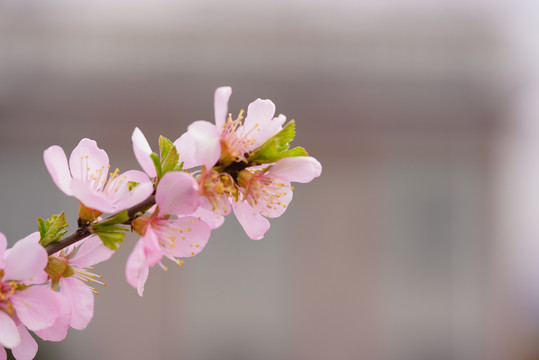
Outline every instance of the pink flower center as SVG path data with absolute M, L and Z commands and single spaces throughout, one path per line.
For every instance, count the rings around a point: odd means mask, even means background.
M 245 200 L 254 208 L 264 215 L 268 215 L 271 210 L 277 211 L 278 207 L 286 208 L 287 205 L 281 199 L 294 189 L 289 184 L 267 175 L 262 169 L 258 169 L 253 172 L 244 169 L 239 177 L 240 184 L 244 189 L 243 195 Z
M 128 188 L 124 185 L 127 185 L 126 176 L 119 177 L 119 170 L 118 168 L 113 172 L 108 173 L 109 164 L 107 167 L 103 166 L 98 169 L 92 169 L 88 163 L 88 155 L 81 157 L 80 179 L 90 184 L 93 189 L 97 191 L 102 192 L 109 197 L 115 196 L 124 188 Z
M 230 157 L 232 162 L 237 162 L 241 161 L 248 162 L 244 154 L 248 154 L 256 140 L 251 135 L 252 132 L 256 130 L 260 131 L 257 124 L 248 131 L 244 131 L 244 127 L 242 126 L 243 114 L 244 110 L 241 110 L 236 120 L 232 120 L 230 113 L 229 115 L 221 135 L 222 157 Z
M 18 284 L 16 281 L 10 281 L 6 282 L 0 282 L 0 311 L 4 311 L 8 314 L 13 314 L 13 308 L 10 300 L 10 296 L 15 294 L 17 290 Z
M 159 243 L 163 249 L 163 255 L 173 261 L 179 266 L 180 266 L 185 262 L 174 257 L 174 247 L 176 247 L 176 242 L 186 240 L 186 234 L 191 232 L 192 228 L 183 228 L 177 225 L 177 223 L 173 220 L 160 218 L 156 217 L 150 222 L 150 226 L 157 236 Z M 159 262 L 160 267 L 165 271 L 168 271 L 168 267 Z
M 213 170 L 209 171 L 203 171 L 197 179 L 199 183 L 199 187 L 202 195 L 206 197 L 212 205 L 214 211 L 221 215 L 226 215 L 228 211 L 228 197 L 235 197 L 238 192 L 233 179 L 228 173 L 219 173 Z

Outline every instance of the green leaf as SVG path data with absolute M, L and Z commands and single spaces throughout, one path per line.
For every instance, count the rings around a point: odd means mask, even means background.
M 175 171 L 179 160 L 179 156 L 176 148 L 172 142 L 168 139 L 160 135 L 159 141 L 160 155 L 160 162 L 162 171 L 162 175 L 170 171 Z
M 294 140 L 296 133 L 295 125 L 295 121 L 291 120 L 282 130 L 271 138 L 277 140 L 279 145 L 280 146 L 284 148 L 288 149 L 288 144 Z
M 37 218 L 38 226 L 40 234 L 40 244 L 45 247 L 61 239 L 67 232 L 67 230 L 61 230 L 68 226 L 65 219 L 65 214 L 63 211 L 61 214 L 53 215 L 50 219 L 44 220 L 41 218 Z
M 183 161 L 178 164 L 176 166 L 173 171 L 182 171 L 184 163 Z
M 125 236 L 125 232 L 128 231 L 122 224 L 129 220 L 129 216 L 127 210 L 124 210 L 113 217 L 101 222 L 91 225 L 90 231 L 98 236 L 106 246 L 115 251 L 122 242 Z
M 287 156 L 283 156 L 279 158 L 289 157 L 306 156 L 308 156 L 308 152 L 302 147 L 298 146 L 298 147 L 293 148 L 282 153 Z
M 126 235 L 124 232 L 113 231 L 107 232 L 109 231 L 101 231 L 96 233 L 96 235 L 100 238 L 104 245 L 111 249 L 112 250 L 117 250 L 119 245 L 122 243 Z M 126 231 L 126 229 L 122 228 L 118 230 L 121 230 Z
M 158 154 L 154 153 L 150 154 L 150 156 L 152 160 L 156 169 L 157 177 L 159 179 L 161 178 L 163 173 L 162 170 L 160 159 Z
M 108 219 L 98 223 L 92 225 L 93 229 L 97 230 L 109 227 L 113 225 L 120 224 L 125 222 L 129 220 L 129 215 L 127 211 L 128 210 L 123 210 L 114 216 Z
M 248 160 L 250 164 L 257 164 L 272 163 L 286 157 L 303 156 L 308 156 L 307 151 L 301 147 L 296 147 L 290 150 L 289 149 L 290 145 L 289 144 L 294 138 L 296 133 L 295 128 L 295 121 L 292 120 L 278 133 L 269 139 L 249 156 Z
M 183 163 L 178 164 L 179 159 L 179 155 L 177 150 L 174 144 L 168 139 L 160 135 L 159 142 L 160 155 L 155 153 L 149 154 L 154 164 L 156 171 L 158 182 L 162 177 L 162 176 L 168 172 L 173 171 L 182 171 Z

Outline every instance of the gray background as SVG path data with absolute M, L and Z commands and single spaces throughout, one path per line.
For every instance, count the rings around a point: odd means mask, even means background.
M 539 258 L 535 199 L 537 139 L 536 108 L 519 103 L 524 98 L 533 106 L 536 92 L 536 10 L 529 2 L 433 1 L 214 1 L 66 1 L 0 0 L 0 227 L 11 243 L 37 229 L 35 219 L 65 210 L 73 229 L 78 203 L 62 194 L 53 184 L 41 159 L 44 148 L 57 143 L 69 153 L 83 136 L 94 139 L 108 152 L 112 166 L 125 170 L 139 167 L 132 154 L 130 136 L 135 126 L 140 127 L 155 148 L 159 134 L 176 140 L 193 120 L 213 120 L 213 92 L 217 86 L 230 85 L 234 89 L 229 109 L 235 114 L 258 97 L 273 99 L 278 111 L 297 121 L 296 145 L 303 146 L 324 165 L 322 176 L 309 184 L 296 186 L 293 202 L 283 217 L 271 221 L 272 227 L 262 241 L 250 241 L 232 216 L 216 231 L 203 253 L 166 272 L 153 268 L 142 299 L 124 279 L 124 263 L 137 238 L 130 236 L 110 261 L 96 268 L 110 284 L 97 295 L 94 319 L 84 332 L 71 330 L 64 343 L 41 343 L 38 358 L 73 359 L 179 359 L 192 360 L 363 359 L 367 360 L 530 359 L 537 355 L 537 313 L 534 271 L 524 271 L 525 285 L 514 290 L 511 247 L 519 235 L 528 240 L 515 254 L 528 254 L 532 264 Z

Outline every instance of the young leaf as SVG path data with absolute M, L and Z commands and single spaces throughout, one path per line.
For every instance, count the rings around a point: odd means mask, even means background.
M 61 230 L 68 226 L 65 219 L 65 214 L 63 211 L 61 214 L 53 215 L 50 219 L 44 220 L 41 218 L 37 218 L 40 235 L 40 244 L 44 247 L 57 241 L 61 239 L 67 232 L 67 230 Z
M 274 139 L 278 141 L 279 146 L 288 148 L 288 144 L 294 140 L 296 133 L 295 125 L 295 121 L 291 120 L 281 131 L 272 137 L 272 139 Z
M 109 227 L 112 225 L 120 224 L 125 222 L 130 219 L 127 210 L 124 210 L 115 215 L 115 216 L 108 219 L 92 225 L 92 228 L 97 230 Z
M 115 251 L 122 242 L 125 236 L 124 232 L 128 230 L 123 226 L 121 224 L 129 220 L 129 216 L 127 210 L 124 210 L 113 217 L 104 221 L 97 223 L 92 225 L 90 231 L 98 236 L 106 246 Z
M 162 175 L 170 171 L 175 171 L 179 160 L 179 156 L 176 148 L 172 142 L 168 139 L 160 135 L 159 141 L 160 155 L 160 162 L 162 171 Z
M 123 242 L 126 234 L 124 232 L 112 231 L 107 231 L 101 230 L 94 233 L 102 240 L 103 244 L 112 250 L 117 250 L 119 245 Z M 107 229 L 113 230 L 113 227 L 117 227 L 117 230 L 126 231 L 126 229 L 118 226 L 113 226 Z
M 178 164 L 176 166 L 173 171 L 182 171 L 184 163 L 183 161 Z
M 160 160 L 159 155 L 155 153 L 151 153 L 150 156 L 150 157 L 152 160 L 156 169 L 157 179 L 161 178 L 163 174 Z
M 296 147 L 288 151 L 290 145 L 289 144 L 294 138 L 296 133 L 295 130 L 295 121 L 292 120 L 278 133 L 269 139 L 261 146 L 250 155 L 248 160 L 250 164 L 257 164 L 272 163 L 277 161 L 282 158 L 298 156 L 308 156 L 307 151 L 301 147 Z

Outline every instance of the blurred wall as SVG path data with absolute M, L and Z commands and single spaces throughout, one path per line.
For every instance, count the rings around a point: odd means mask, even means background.
M 74 227 L 77 203 L 56 189 L 42 162 L 42 150 L 55 143 L 70 151 L 85 136 L 96 140 L 119 169 L 138 168 L 131 151 L 130 134 L 137 125 L 155 146 L 160 133 L 175 140 L 193 120 L 213 118 L 213 91 L 224 84 L 234 87 L 229 109 L 234 114 L 258 97 L 273 99 L 278 111 L 297 121 L 296 141 L 324 164 L 323 175 L 311 184 L 296 186 L 294 201 L 284 217 L 272 220 L 272 227 L 263 241 L 250 241 L 233 218 L 213 233 L 206 250 L 177 270 L 152 269 L 143 299 L 126 284 L 122 270 L 135 238 L 130 236 L 112 260 L 97 269 L 110 283 L 96 298 L 95 318 L 86 331 L 71 331 L 64 343 L 40 343 L 39 358 L 74 359 L 104 358 L 213 360 L 313 359 L 417 360 L 521 358 L 513 354 L 515 336 L 506 336 L 505 328 L 535 334 L 508 311 L 508 316 L 497 316 L 506 305 L 491 302 L 490 294 L 504 293 L 497 275 L 498 244 L 505 241 L 493 235 L 498 193 L 494 180 L 506 171 L 498 167 L 497 142 L 512 125 L 506 119 L 515 98 L 510 91 L 521 86 L 513 44 L 527 50 L 527 42 L 514 31 L 512 13 L 500 3 L 456 1 L 256 1 L 66 1 L 0 0 L 0 140 L 1 228 L 11 243 L 37 229 L 34 221 L 65 209 Z

